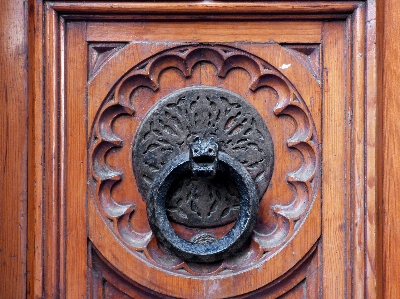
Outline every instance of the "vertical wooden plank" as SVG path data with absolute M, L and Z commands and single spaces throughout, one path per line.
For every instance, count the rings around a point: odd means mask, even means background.
M 344 58 L 343 62 L 345 73 L 341 79 L 345 87 L 345 94 L 340 101 L 343 101 L 345 107 L 343 120 L 344 124 L 344 140 L 343 149 L 346 158 L 344 172 L 344 183 L 343 187 L 345 191 L 344 195 L 345 197 L 343 202 L 344 216 L 343 228 L 344 232 L 345 240 L 343 245 L 344 251 L 345 270 L 343 274 L 344 278 L 344 298 L 352 298 L 354 288 L 353 284 L 354 274 L 354 240 L 355 232 L 353 220 L 354 220 L 355 200 L 355 186 L 354 169 L 358 162 L 355 160 L 356 142 L 354 136 L 354 116 L 355 78 L 355 71 L 354 52 L 356 48 L 354 42 L 357 38 L 354 31 L 354 19 L 349 16 L 346 21 L 344 44 Z M 329 126 L 333 127 L 334 123 Z M 339 109 L 336 113 L 340 113 Z
M 379 229 L 377 234 L 381 237 L 378 244 L 383 244 L 382 251 L 380 258 L 382 269 L 378 269 L 382 278 L 378 284 L 382 289 L 382 298 L 400 298 L 400 238 L 399 221 L 400 209 L 399 192 L 400 170 L 400 123 L 399 119 L 400 103 L 399 99 L 400 57 L 399 29 L 400 25 L 400 7 L 397 0 L 378 1 L 378 52 L 378 86 L 379 90 L 378 101 L 378 120 L 379 124 L 378 133 L 378 142 L 379 146 L 377 156 L 378 178 Z
M 59 143 L 61 163 L 60 164 L 60 182 L 62 186 L 65 184 L 65 164 L 63 160 L 62 160 L 65 156 L 65 140 L 63 132 L 65 129 L 65 113 L 61 113 L 66 111 L 65 108 L 65 64 L 65 20 L 62 18 L 60 18 L 59 25 L 59 42 L 60 46 L 59 50 L 60 56 L 60 71 L 59 69 L 60 78 L 59 82 L 60 82 L 60 113 L 59 117 L 60 125 L 60 138 Z M 66 222 L 65 207 L 65 188 L 60 187 L 60 206 L 61 206 L 59 218 L 59 230 L 61 233 L 59 245 L 60 249 L 59 266 L 59 271 L 60 275 L 59 282 L 59 290 L 60 294 L 65 294 L 66 270 L 65 272 L 66 258 L 65 254 L 66 242 L 64 234 L 66 229 L 65 226 Z
M 60 206 L 59 203 L 59 149 L 58 145 L 59 133 L 59 123 L 58 119 L 59 103 L 59 96 L 58 71 L 59 67 L 58 44 L 58 17 L 56 12 L 47 5 L 44 9 L 46 10 L 45 23 L 44 29 L 47 38 L 45 38 L 45 63 L 44 67 L 45 75 L 44 98 L 44 109 L 45 113 L 44 124 L 44 162 L 45 166 L 43 174 L 44 178 L 43 193 L 44 191 L 43 208 L 44 234 L 44 248 L 43 246 L 44 257 L 43 264 L 45 269 L 43 275 L 44 298 L 59 298 L 59 258 L 60 254 L 59 247 L 59 228 L 58 223 Z
M 0 97 L 1 101 L 0 118 L 0 216 L 0 297 L 13 299 L 26 298 L 26 259 L 27 195 L 27 121 L 28 117 L 27 102 L 27 10 L 25 1 L 18 0 L 16 1 L 2 1 L 0 12 L 0 42 L 1 46 L 0 55 Z
M 365 185 L 366 199 L 365 217 L 364 221 L 365 225 L 365 275 L 366 279 L 365 290 L 365 298 L 377 298 L 377 284 L 376 269 L 377 265 L 376 254 L 376 243 L 377 237 L 376 232 L 377 212 L 377 190 L 376 186 L 377 180 L 376 169 L 376 133 L 377 128 L 376 124 L 377 114 L 377 86 L 376 82 L 377 78 L 376 55 L 376 0 L 368 0 L 366 10 L 366 69 L 365 88 L 366 100 L 365 115 L 366 125 L 365 148 L 366 146 Z
M 352 45 L 352 68 L 353 110 L 352 135 L 353 151 L 351 161 L 353 161 L 352 168 L 352 203 L 351 207 L 352 221 L 352 245 L 351 249 L 352 255 L 352 282 L 353 289 L 351 295 L 352 298 L 365 298 L 365 249 L 366 251 L 365 240 L 365 87 L 365 8 L 362 4 L 354 13 L 352 19 L 352 30 L 353 34 Z
M 43 129 L 43 62 L 43 5 L 41 1 L 29 0 L 29 33 L 28 38 L 29 52 L 28 56 L 29 74 L 29 97 L 28 152 L 28 224 L 27 289 L 27 298 L 42 298 L 43 296 L 43 203 L 43 170 L 42 165 L 44 165 L 43 154 L 43 142 L 44 138 Z
M 324 24 L 323 41 L 323 87 L 324 91 L 323 98 L 323 112 L 324 118 L 323 122 L 322 159 L 323 221 L 322 221 L 323 275 L 322 284 L 323 298 L 346 298 L 346 269 L 348 245 L 346 232 L 349 228 L 346 220 L 348 205 L 347 198 L 346 177 L 348 153 L 347 118 L 346 112 L 348 99 L 347 94 L 346 77 L 348 66 L 346 62 L 346 47 L 345 22 L 333 22 Z
M 66 256 L 64 265 L 66 273 L 65 282 L 65 298 L 75 299 L 86 298 L 87 258 L 87 224 L 86 220 L 87 186 L 87 99 L 86 93 L 87 68 L 86 24 L 82 22 L 72 22 L 66 24 L 65 63 L 65 95 L 61 99 L 65 101 L 61 106 L 64 110 L 59 111 L 65 116 L 60 120 L 66 123 L 62 125 L 61 136 L 61 144 L 66 146 L 60 150 L 63 154 L 60 162 L 63 170 L 62 193 L 66 197 L 61 199 L 66 221 L 65 226 L 65 252 Z

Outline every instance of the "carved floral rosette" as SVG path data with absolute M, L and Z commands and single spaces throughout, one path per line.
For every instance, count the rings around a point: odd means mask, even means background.
M 269 63 L 245 51 L 228 46 L 206 45 L 186 45 L 177 47 L 157 54 L 136 66 L 123 76 L 111 90 L 98 112 L 92 129 L 89 152 L 91 157 L 90 173 L 93 178 L 90 184 L 92 194 L 99 212 L 109 229 L 120 242 L 137 257 L 161 269 L 187 275 L 219 275 L 241 271 L 268 260 L 292 239 L 303 223 L 315 200 L 319 183 L 319 167 L 320 155 L 315 127 L 310 113 L 301 96 L 283 74 Z M 214 65 L 216 78 L 224 78 L 230 73 L 239 69 L 247 72 L 250 77 L 249 92 L 256 94 L 265 87 L 272 90 L 275 95 L 276 103 L 272 104 L 273 114 L 284 122 L 290 116 L 295 127 L 295 132 L 286 141 L 287 149 L 298 151 L 301 155 L 301 166 L 286 173 L 286 182 L 290 187 L 292 198 L 289 203 L 281 203 L 277 200 L 266 209 L 260 209 L 258 218 L 262 218 L 268 214 L 274 218 L 274 227 L 265 227 L 262 221 L 256 223 L 249 245 L 235 256 L 207 266 L 183 261 L 159 246 L 148 225 L 144 225 L 145 229 L 135 227 L 135 217 L 147 218 L 137 213 L 146 213 L 137 209 L 138 201 L 144 200 L 139 196 L 128 198 L 123 202 L 113 197 L 114 187 L 123 184 L 126 173 L 108 164 L 108 155 L 118 152 L 124 147 L 132 148 L 133 140 L 123 140 L 114 130 L 114 124 L 120 117 L 135 117 L 135 112 L 138 108 L 134 100 L 137 93 L 145 88 L 150 94 L 169 86 L 161 86 L 159 79 L 163 72 L 172 68 L 179 71 L 183 81 L 190 79 L 193 70 L 200 61 Z M 132 155 L 127 155 L 125 164 L 131 163 Z M 286 162 L 276 160 L 275 164 Z M 261 200 L 266 200 L 267 192 Z

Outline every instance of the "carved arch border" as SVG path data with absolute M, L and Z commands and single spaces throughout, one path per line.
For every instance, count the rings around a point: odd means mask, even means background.
M 287 146 L 298 150 L 302 155 L 304 162 L 300 168 L 287 175 L 287 182 L 296 188 L 296 195 L 289 205 L 274 205 L 273 212 L 278 219 L 276 229 L 269 234 L 263 233 L 256 227 L 252 237 L 252 244 L 249 249 L 250 253 L 247 267 L 237 267 L 236 262 L 225 261 L 214 271 L 205 276 L 221 277 L 234 276 L 236 271 L 245 271 L 258 267 L 276 255 L 292 240 L 313 206 L 319 186 L 319 171 L 320 156 L 318 148 L 317 133 L 309 110 L 299 94 L 285 76 L 269 63 L 245 51 L 225 45 L 184 45 L 163 51 L 142 62 L 122 77 L 101 107 L 94 123 L 91 140 L 91 173 L 95 180 L 95 201 L 105 223 L 112 223 L 109 227 L 115 236 L 133 253 L 137 251 L 142 254 L 135 256 L 161 268 L 182 275 L 185 268 L 186 275 L 194 277 L 201 275 L 192 270 L 186 263 L 178 259 L 172 266 L 160 264 L 162 260 L 150 255 L 147 248 L 150 244 L 153 252 L 155 247 L 152 233 L 138 233 L 129 225 L 130 217 L 134 217 L 134 205 L 119 205 L 112 198 L 112 186 L 120 181 L 123 175 L 106 164 L 106 156 L 110 150 L 120 148 L 124 143 L 113 133 L 112 124 L 120 115 L 133 115 L 135 110 L 130 100 L 136 89 L 144 86 L 154 91 L 158 89 L 158 77 L 162 71 L 171 67 L 179 70 L 184 78 L 190 77 L 193 67 L 202 60 L 212 63 L 217 71 L 217 76 L 224 77 L 233 69 L 244 68 L 251 76 L 249 89 L 255 92 L 262 87 L 272 88 L 277 94 L 278 101 L 273 111 L 277 117 L 284 114 L 292 117 L 296 124 L 296 131 L 287 141 Z M 317 227 L 310 230 L 316 232 L 312 246 L 319 236 Z M 318 203 L 312 213 L 320 214 Z M 275 45 L 276 50 L 285 51 L 282 47 Z M 94 244 L 99 250 L 102 246 L 95 241 Z M 313 226 L 312 220 L 307 224 Z

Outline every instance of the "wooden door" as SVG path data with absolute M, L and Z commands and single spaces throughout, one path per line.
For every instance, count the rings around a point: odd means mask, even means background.
M 311 116 L 321 111 L 321 95 L 316 79 L 282 47 L 275 43 L 264 44 L 234 43 L 165 43 L 131 42 L 115 54 L 108 64 L 103 66 L 88 85 L 87 114 L 90 128 L 88 156 L 90 178 L 88 184 L 84 179 L 82 192 L 89 192 L 87 218 L 91 260 L 89 266 L 95 296 L 110 292 L 117 286 L 128 283 L 120 278 L 122 274 L 133 281 L 158 292 L 179 297 L 196 298 L 231 297 L 257 289 L 281 276 L 296 264 L 305 268 L 295 279 L 298 283 L 310 274 L 311 286 L 309 292 L 318 291 L 318 262 L 316 245 L 320 232 L 320 149 L 318 135 L 322 124 Z M 162 233 L 160 226 L 169 225 L 151 218 L 153 212 L 159 218 L 161 210 L 156 207 L 157 196 L 150 193 L 166 187 L 168 178 L 163 178 L 164 169 L 175 168 L 181 173 L 179 162 L 168 162 L 187 152 L 194 156 L 193 147 L 205 146 L 209 151 L 214 140 L 218 145 L 218 164 L 223 163 L 222 151 L 244 166 L 256 189 L 258 210 L 255 215 L 242 201 L 246 195 L 240 195 L 240 188 L 225 170 L 218 170 L 214 178 L 203 179 L 193 176 L 177 177 L 174 181 L 164 207 L 174 229 L 182 238 L 196 244 L 207 242 L 217 248 L 217 240 L 239 228 L 241 211 L 247 209 L 256 222 L 252 232 L 243 245 L 232 240 L 232 248 L 227 249 L 232 255 L 222 257 L 185 252 L 178 254 L 172 252 L 180 241 L 165 242 L 169 232 Z M 169 23 L 150 24 L 152 32 L 161 32 Z M 223 29 L 225 39 L 238 30 L 231 24 Z M 303 79 L 296 90 L 289 79 L 299 74 Z M 134 298 L 136 287 L 120 287 Z M 201 32 L 202 24 L 186 24 Z M 115 70 L 122 77 L 116 80 L 111 76 Z M 110 89 L 105 82 L 120 82 Z M 73 127 L 76 122 L 74 118 L 64 126 Z M 285 67 L 294 69 L 291 75 L 289 71 L 283 75 Z M 107 262 L 119 270 L 114 271 L 107 267 Z M 115 32 L 127 32 L 131 30 L 119 28 Z M 75 196 L 77 188 L 71 188 L 71 196 Z M 307 105 L 303 98 L 314 99 Z M 91 105 L 104 96 L 106 100 Z M 306 286 L 298 287 L 305 292 Z M 71 51 L 72 58 L 78 55 Z M 92 29 L 97 31 L 97 23 Z
M 52 2 L 36 8 L 35 50 L 37 57 L 34 79 L 37 104 L 35 118 L 36 158 L 35 176 L 39 184 L 35 186 L 32 229 L 35 254 L 32 269 L 36 269 L 34 291 L 37 296 L 75 298 L 356 298 L 375 296 L 374 263 L 367 256 L 375 250 L 374 227 L 374 187 L 365 184 L 375 172 L 373 150 L 366 145 L 375 143 L 375 102 L 374 71 L 374 48 L 367 47 L 367 41 L 375 32 L 365 21 L 372 17 L 374 6 L 363 2 L 273 3 L 117 3 L 113 4 Z M 196 161 L 196 148 L 202 153 Z M 219 245 L 222 250 L 212 254 Z

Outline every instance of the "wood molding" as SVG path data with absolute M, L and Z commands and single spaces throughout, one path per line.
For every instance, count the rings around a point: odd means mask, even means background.
M 296 1 L 254 2 L 198 2 L 197 1 L 180 2 L 160 2 L 156 3 L 142 2 L 116 2 L 112 4 L 91 2 L 54 2 L 49 5 L 66 19 L 77 19 L 94 20 L 109 19 L 112 14 L 112 19 L 131 20 L 133 15 L 138 20 L 146 20 L 150 19 L 167 20 L 172 18 L 175 20 L 203 20 L 207 19 L 211 20 L 215 19 L 222 20 L 235 20 L 239 19 L 248 20 L 263 20 L 283 19 L 287 20 L 306 19 L 316 19 L 320 20 L 335 19 L 346 19 L 358 7 L 364 3 L 361 1 L 336 1 L 324 2 L 320 1 L 303 3 Z
M 29 26 L 28 35 L 28 64 L 29 96 L 28 100 L 29 106 L 29 129 L 28 138 L 29 142 L 28 177 L 28 192 L 27 196 L 28 208 L 28 228 L 27 232 L 28 236 L 35 236 L 34 238 L 29 237 L 27 241 L 27 274 L 26 281 L 28 298 L 40 298 L 44 297 L 43 290 L 43 204 L 43 167 L 37 167 L 44 163 L 42 142 L 44 137 L 43 126 L 43 71 L 42 67 L 36 69 L 35 66 L 42 66 L 44 57 L 43 52 L 43 10 L 42 3 L 38 3 L 34 1 L 29 1 L 29 10 L 30 12 L 28 22 Z
M 27 224 L 27 198 L 28 163 L 27 159 L 28 147 L 28 111 L 27 50 L 28 46 L 27 35 L 27 13 L 23 1 L 5 2 L 1 4 L 2 8 L 0 12 L 0 42 L 1 46 L 0 55 L 0 99 L 1 103 L 0 116 L 0 220 L 0 296 L 4 298 L 23 298 L 26 293 L 26 246 L 27 236 L 26 232 Z
M 400 23 L 398 2 L 394 0 L 377 2 L 377 23 L 378 29 L 377 33 L 378 49 L 377 61 L 378 67 L 378 112 L 377 117 L 378 121 L 377 140 L 378 147 L 376 165 L 378 174 L 377 185 L 379 216 L 377 233 L 378 255 L 377 263 L 378 287 L 381 298 L 398 298 L 400 294 L 400 285 L 399 281 L 400 273 L 400 249 L 398 245 L 400 241 L 399 225 L 400 205 L 397 198 L 399 191 L 398 182 L 400 178 L 399 141 L 400 123 L 398 119 L 398 112 L 400 108 L 398 80 L 399 76 L 399 64 L 400 46 L 398 42 L 399 34 L 398 30 Z
M 221 2 L 217 3 L 209 2 L 186 1 L 184 2 L 166 2 L 161 2 L 157 3 L 145 2 L 128 3 L 124 2 L 105 3 L 71 2 L 55 2 L 51 5 L 56 11 L 63 14 L 73 13 L 86 14 L 84 13 L 97 14 L 125 14 L 129 13 L 140 14 L 214 14 L 232 15 L 245 14 L 266 14 L 264 13 L 277 14 L 287 13 L 294 14 L 321 13 L 325 14 L 342 13 L 347 14 L 351 13 L 360 5 L 361 1 L 345 1 L 315 2 L 303 3 L 296 1 L 262 2 Z

